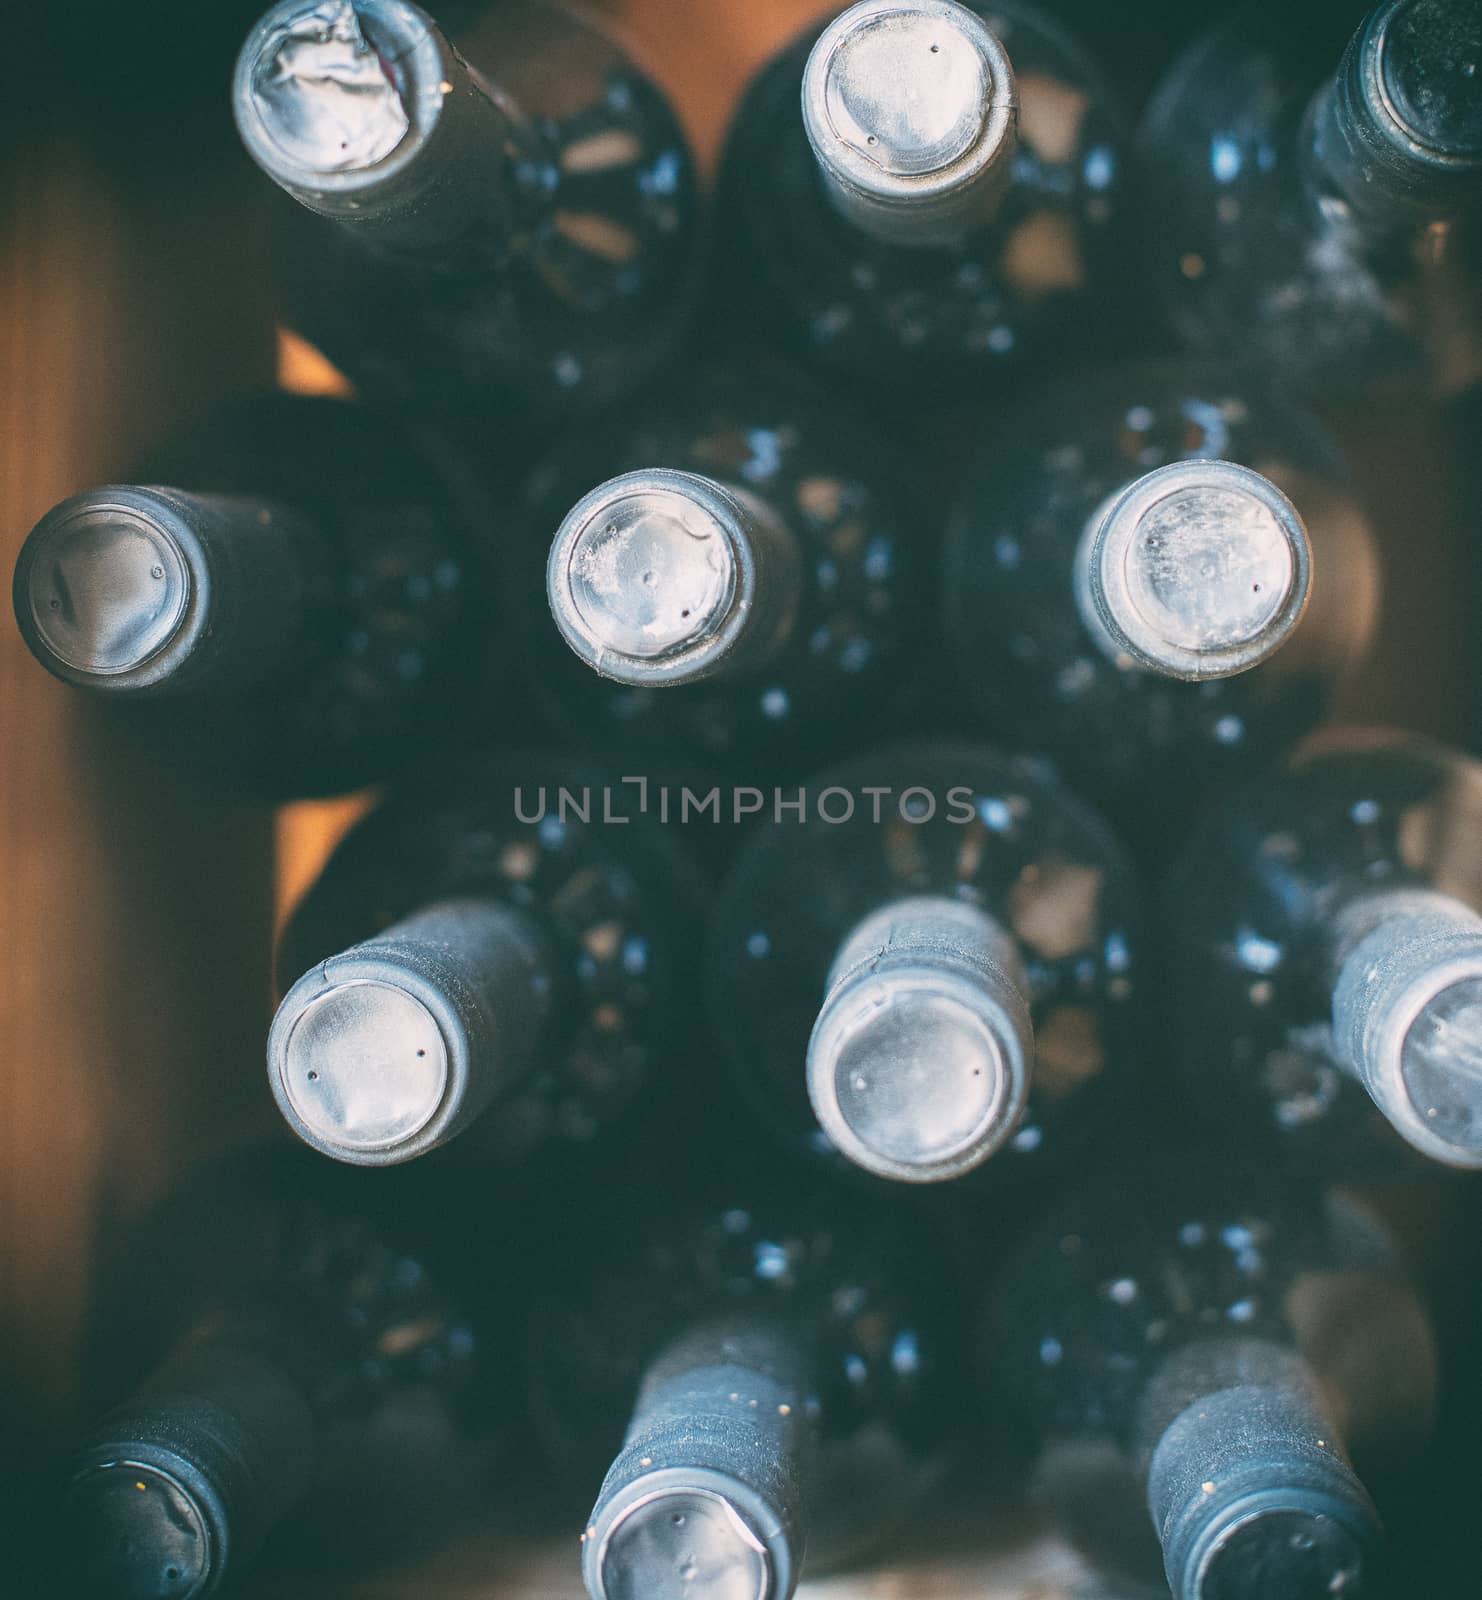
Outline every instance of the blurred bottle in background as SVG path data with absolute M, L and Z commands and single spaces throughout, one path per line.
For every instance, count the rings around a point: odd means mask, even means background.
M 1338 406 L 1414 392 L 1455 395 L 1482 375 L 1482 16 L 1473 0 L 1387 0 L 1373 10 L 1343 50 L 1344 26 L 1305 8 L 1251 10 L 1220 23 L 1179 58 L 1152 102 L 1138 138 L 1139 169 L 1152 272 L 1176 331 L 1190 344 L 1256 361 L 1271 378 Z
M 1114 1572 L 1152 1580 L 1160 1565 L 1176 1600 L 1267 1600 L 1272 1594 L 1390 1595 L 1388 1559 L 1375 1506 L 1349 1461 L 1351 1450 L 1363 1465 L 1413 1458 L 1433 1424 L 1436 1356 L 1428 1318 L 1382 1225 L 1355 1204 L 1273 1184 L 1207 1155 L 1082 1191 L 1028 1244 L 991 1290 L 983 1346 L 999 1420 L 1018 1426 L 1031 1450 L 1036 1498 L 1087 1556 Z
M 121 1320 L 108 1339 L 147 1349 L 155 1370 L 86 1434 L 71 1455 L 60 1525 L 81 1594 L 191 1600 L 235 1583 L 271 1547 L 299 1563 L 362 1563 L 436 1543 L 456 1509 L 466 1510 L 486 1489 L 496 1368 L 478 1298 L 460 1306 L 449 1293 L 448 1257 L 456 1258 L 455 1222 L 429 1231 L 445 1248 L 414 1245 L 416 1210 L 406 1194 L 348 1188 L 287 1151 L 264 1149 L 187 1184 L 189 1205 L 172 1196 L 138 1232 Z M 481 1270 L 500 1279 L 490 1301 L 511 1290 L 497 1246 L 481 1242 Z M 164 1283 L 173 1293 L 141 1307 L 132 1298 Z M 160 1363 L 159 1344 L 175 1346 Z
M 638 1183 L 627 1202 L 581 1227 L 576 1255 L 584 1271 L 559 1267 L 549 1292 L 538 1299 L 531 1326 L 532 1388 L 537 1422 L 554 1456 L 583 1473 L 611 1461 L 583 1538 L 583 1570 L 593 1600 L 720 1593 L 788 1600 L 805 1565 L 809 1575 L 861 1559 L 887 1542 L 941 1481 L 957 1426 L 953 1405 L 961 1400 L 961 1337 L 946 1300 L 947 1274 L 926 1238 L 905 1219 L 773 1182 L 749 1204 L 746 1186 L 718 1180 L 681 1199 L 670 1183 Z
M 1281 768 L 1226 796 L 1190 837 L 1168 878 L 1165 909 L 1176 1058 L 1192 1103 L 1254 1147 L 1281 1154 L 1291 1171 L 1348 1179 L 1414 1173 L 1418 1155 L 1459 1169 L 1482 1167 L 1482 914 L 1482 768 L 1457 752 L 1402 735 L 1346 731 L 1318 736 Z

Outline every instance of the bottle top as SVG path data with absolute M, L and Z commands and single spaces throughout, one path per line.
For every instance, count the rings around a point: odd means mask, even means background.
M 1473 0 L 1396 0 L 1376 21 L 1379 37 L 1377 88 L 1401 130 L 1423 148 L 1443 158 L 1482 168 L 1482 13 Z
M 1007 971 L 1018 963 L 981 911 L 946 900 L 925 897 L 899 902 L 865 919 L 841 949 L 832 986 L 810 1039 L 807 1062 L 809 1096 L 823 1130 L 849 1160 L 881 1177 L 910 1182 L 943 1181 L 981 1165 L 1012 1134 L 1024 1110 L 1034 1044 L 1022 992 Z
M 1482 1079 L 1482 974 L 1475 959 L 1470 968 L 1438 987 L 1406 1033 L 1399 1066 L 1410 1100 L 1437 1139 L 1445 1143 L 1449 1159 L 1459 1165 L 1482 1166 L 1482 1098 L 1473 1087 Z
M 86 1546 L 78 1553 L 83 1593 L 109 1596 L 111 1600 L 191 1600 L 207 1591 L 217 1574 L 213 1520 L 184 1482 L 162 1466 L 126 1460 L 96 1466 L 72 1481 L 68 1500 L 76 1528 L 86 1530 Z
M 166 676 L 170 646 L 187 641 L 198 549 L 190 525 L 167 500 L 146 490 L 125 487 L 95 491 L 62 504 L 44 518 L 26 541 L 16 575 L 16 612 L 27 641 L 50 669 L 71 681 L 98 688 L 133 688 Z
M 824 1130 L 854 1162 L 885 1177 L 944 1177 L 978 1164 L 986 1132 L 1006 1121 L 1002 1105 L 1011 1098 L 1016 1076 L 993 1026 L 997 1019 L 984 1017 L 972 988 L 927 972 L 917 977 L 897 972 L 867 985 L 849 1009 L 832 1008 L 809 1048 L 810 1085 Z
M 808 139 L 847 216 L 872 231 L 901 229 L 898 243 L 935 242 L 939 232 L 966 233 L 1000 192 L 1016 141 L 1018 106 L 1013 69 L 1001 44 L 976 13 L 952 0 L 863 0 L 842 13 L 820 36 L 805 66 L 802 110 Z M 932 237 L 911 238 L 923 230 Z
M 1319 186 L 1335 188 L 1347 206 L 1359 215 L 1372 214 L 1382 225 L 1396 219 L 1406 226 L 1476 211 L 1482 201 L 1482 13 L 1472 0 L 1385 0 L 1374 8 L 1353 37 L 1333 79 L 1318 96 L 1307 152 L 1316 161 Z
M 746 513 L 722 487 L 694 474 L 663 470 L 628 473 L 604 483 L 581 500 L 565 518 L 553 542 L 548 565 L 548 591 L 556 623 L 574 652 L 603 675 L 634 685 L 686 681 L 704 676 L 729 654 L 748 617 L 756 585 L 754 558 L 745 527 Z
M 1383 1537 L 1371 1499 L 1349 1463 L 1342 1440 L 1312 1371 L 1296 1349 L 1263 1337 L 1201 1333 L 1166 1356 L 1142 1398 L 1141 1433 L 1155 1436 L 1147 1462 L 1148 1505 L 1164 1552 L 1165 1571 L 1175 1600 L 1260 1600 L 1269 1595 L 1341 1594 L 1370 1597 L 1380 1591 Z M 1177 1408 L 1170 1418 L 1163 1413 L 1171 1401 Z
M 1262 1600 L 1273 1592 L 1295 1596 L 1339 1594 L 1360 1599 L 1383 1591 L 1373 1586 L 1376 1563 L 1372 1540 L 1361 1535 L 1345 1516 L 1346 1504 L 1315 1493 L 1305 1496 L 1288 1492 L 1271 1494 L 1268 1505 L 1258 1496 L 1241 1505 L 1208 1548 L 1200 1552 L 1195 1575 L 1179 1600 Z
M 361 976 L 332 983 L 289 1013 L 286 1027 L 273 1029 L 282 1042 L 272 1053 L 274 1090 L 295 1128 L 311 1145 L 347 1160 L 405 1147 L 428 1127 L 445 1101 L 450 1074 L 448 1044 L 427 996 L 418 993 L 418 979 L 388 962 L 385 974 Z
M 270 1028 L 267 1051 L 270 1086 L 284 1117 L 302 1140 L 338 1160 L 357 1165 L 388 1165 L 417 1158 L 461 1132 L 533 1064 L 550 997 L 539 931 L 525 913 L 494 898 L 470 897 L 433 900 L 370 939 L 312 965 L 287 992 Z
M 438 117 L 447 85 L 439 36 L 426 13 L 404 0 L 283 0 L 263 16 L 242 48 L 235 73 L 234 106 L 240 136 L 255 162 L 285 187 L 344 193 L 381 182 L 415 155 Z
M 1089 625 L 1141 668 L 1193 681 L 1236 675 L 1264 661 L 1286 641 L 1301 619 L 1311 587 L 1311 553 L 1305 525 L 1290 500 L 1258 472 L 1226 461 L 1199 459 L 1174 463 L 1135 480 L 1093 518 L 1083 556 L 1079 599 Z
M 673 1486 L 661 1486 L 654 1477 L 636 1481 L 637 1498 L 617 1497 L 586 1536 L 590 1592 L 604 1600 L 685 1600 L 698 1593 L 719 1600 L 782 1600 L 768 1547 L 751 1524 L 760 1515 L 763 1528 L 775 1520 L 757 1495 L 744 1484 L 713 1472 L 677 1470 Z M 702 1486 L 709 1477 L 717 1480 L 715 1488 Z
M 1333 1024 L 1336 1045 L 1402 1136 L 1431 1158 L 1462 1169 L 1482 1170 L 1482 919 L 1469 907 L 1446 896 L 1423 892 L 1375 897 L 1374 906 L 1394 909 L 1354 942 L 1342 960 L 1333 994 Z M 1350 914 L 1363 917 L 1366 905 L 1360 900 Z

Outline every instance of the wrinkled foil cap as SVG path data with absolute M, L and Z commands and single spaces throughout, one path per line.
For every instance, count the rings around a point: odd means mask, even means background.
M 1094 517 L 1082 555 L 1077 591 L 1089 627 L 1113 654 L 1162 675 L 1194 681 L 1236 675 L 1265 661 L 1288 640 L 1305 610 L 1311 582 L 1311 554 L 1306 529 L 1296 508 L 1275 485 L 1251 469 L 1226 461 L 1195 459 L 1160 468 L 1131 483 Z
M 409 131 L 410 119 L 392 68 L 366 34 L 358 8 L 348 0 L 323 0 L 308 6 L 299 1 L 273 12 L 258 39 L 250 70 L 250 93 L 265 136 L 297 166 L 324 172 L 343 172 L 373 166 L 397 149 Z

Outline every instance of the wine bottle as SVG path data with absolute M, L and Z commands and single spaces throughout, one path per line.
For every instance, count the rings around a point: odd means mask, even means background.
M 557 7 L 533 2 L 485 5 L 450 38 L 411 0 L 279 0 L 252 31 L 238 58 L 233 95 L 238 131 L 255 163 L 318 221 L 289 243 L 288 309 L 297 326 L 367 390 L 424 408 L 456 413 L 511 402 L 520 412 L 562 413 L 607 405 L 652 372 L 677 346 L 697 293 L 700 235 L 696 178 L 684 135 L 664 95 L 613 41 Z
M 893 452 L 830 402 L 733 372 L 714 375 L 694 391 L 595 437 L 587 435 L 537 472 L 528 500 L 534 526 L 557 529 L 547 566 L 547 594 L 557 627 L 582 667 L 561 650 L 538 675 L 554 719 L 625 745 L 638 738 L 703 752 L 713 761 L 759 760 L 842 743 L 878 722 L 883 705 L 911 673 L 920 637 L 925 555 L 905 530 L 912 489 Z
M 22 546 L 14 577 L 14 608 L 22 636 L 37 659 L 61 680 L 94 694 L 182 767 L 211 770 L 277 797 L 352 790 L 385 775 L 458 706 L 460 690 L 493 653 L 473 630 L 479 551 L 492 521 L 477 485 L 432 437 L 343 402 L 274 395 L 238 405 L 179 436 L 142 465 L 135 482 L 92 490 L 63 501 L 44 516 Z
M 1125 1051 L 1137 951 L 1137 892 L 1120 848 L 1096 817 L 1061 789 L 1041 765 L 973 746 L 915 744 L 887 748 L 812 781 L 745 846 L 718 902 L 708 954 L 713 1029 L 756 1116 L 790 1145 L 844 1160 L 881 1178 L 923 1184 L 960 1177 L 1002 1151 L 994 1173 L 1047 1171 L 1089 1131 L 1113 1063 Z
M 1175 1600 L 1262 1600 L 1274 1594 L 1389 1594 L 1379 1518 L 1347 1452 L 1381 1461 L 1421 1445 L 1433 1416 L 1437 1358 L 1428 1320 L 1384 1228 L 1358 1206 L 1250 1180 L 1207 1157 L 1179 1183 L 1145 1171 L 1134 1190 L 1122 1182 L 1085 1191 L 1031 1241 L 994 1286 L 984 1340 L 1000 1422 L 1017 1422 L 1031 1443 L 1036 1494 L 1080 1547 L 1100 1563 L 1136 1578 L 1160 1561 Z M 1137 1538 L 1137 1500 L 1152 1519 L 1152 1547 Z
M 1373 9 L 1347 48 L 1303 9 L 1241 15 L 1217 26 L 1180 58 L 1151 104 L 1138 142 L 1155 278 L 1179 335 L 1198 347 L 1240 353 L 1292 388 L 1335 400 L 1418 389 L 1458 393 L 1482 372 L 1482 22 L 1473 0 L 1386 0 Z
M 813 359 L 883 382 L 972 383 L 1016 360 L 1085 347 L 1101 327 L 1098 311 L 1117 290 L 1124 159 L 1123 119 L 1097 69 L 1041 9 L 1023 0 L 864 0 L 799 39 L 765 67 L 747 92 L 730 133 L 723 168 L 721 210 L 734 226 L 728 252 L 752 292 L 760 288 L 800 350 Z
M 466 1454 L 458 1435 L 478 1388 L 482 1346 L 468 1317 L 428 1274 L 426 1258 L 383 1235 L 371 1213 L 350 1207 L 343 1192 L 331 1197 L 279 1160 L 261 1169 L 275 1181 L 245 1196 L 245 1206 L 260 1224 L 254 1237 L 240 1214 L 222 1219 L 232 1238 L 248 1232 L 255 1253 L 230 1264 L 245 1280 L 232 1295 L 210 1298 L 186 1336 L 140 1386 L 89 1430 L 70 1455 L 61 1516 L 82 1594 L 192 1600 L 220 1592 L 254 1564 L 270 1537 L 292 1533 L 317 1550 L 355 1543 L 373 1549 L 392 1521 L 409 1540 L 417 1537 L 408 1509 L 433 1510 L 415 1476 L 414 1451 L 396 1457 L 393 1493 L 389 1463 L 372 1459 L 376 1442 L 395 1438 L 416 1406 L 419 1426 L 440 1438 L 442 1452 Z M 206 1279 L 223 1279 L 222 1263 L 197 1263 Z M 207 1202 L 233 1192 L 231 1184 L 206 1185 Z
M 1351 732 L 1319 738 L 1281 769 L 1230 795 L 1191 837 L 1169 879 L 1167 906 L 1176 1052 L 1191 1094 L 1224 1125 L 1287 1153 L 1304 1172 L 1397 1174 L 1411 1165 L 1395 1133 L 1424 1157 L 1460 1168 L 1482 1167 L 1482 1111 L 1475 1063 L 1482 1055 L 1482 855 L 1475 842 L 1482 815 L 1482 768 L 1456 752 L 1398 735 Z
M 1290 746 L 1325 714 L 1333 686 L 1373 633 L 1379 588 L 1374 543 L 1340 454 L 1314 421 L 1269 397 L 1263 384 L 1186 363 L 1154 362 L 1114 368 L 1048 389 L 991 442 L 973 468 L 951 515 L 944 562 L 943 615 L 957 675 L 992 730 L 1018 747 L 1045 751 L 1089 790 L 1135 814 L 1155 794 L 1160 806 L 1245 770 L 1252 759 Z
M 411 781 L 350 833 L 298 910 L 284 938 L 279 967 L 290 983 L 269 1031 L 269 1082 L 282 1115 L 299 1139 L 339 1161 L 373 1167 L 407 1162 L 467 1133 L 466 1146 L 492 1168 L 556 1167 L 561 1152 L 580 1153 L 658 1085 L 665 1064 L 688 1038 L 686 962 L 701 892 L 685 852 L 641 806 L 638 789 L 560 758 L 534 755 L 437 764 L 435 795 Z
M 669 1209 L 584 1228 L 577 1253 L 593 1270 L 580 1285 L 561 1280 L 535 1302 L 530 1338 L 532 1403 L 545 1447 L 571 1468 L 610 1461 L 582 1541 L 584 1575 L 592 1600 L 721 1593 L 789 1600 L 804 1564 L 809 1575 L 859 1559 L 891 1536 L 942 1477 L 955 1431 L 950 1403 L 961 1357 L 958 1331 L 942 1303 L 943 1273 L 927 1240 L 904 1221 L 773 1184 L 764 1203 L 748 1204 L 730 1187 Z

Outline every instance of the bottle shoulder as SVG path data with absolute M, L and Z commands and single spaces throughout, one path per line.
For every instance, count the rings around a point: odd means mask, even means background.
M 149 453 L 136 469 L 140 478 L 189 490 L 268 497 L 302 514 L 319 537 L 304 604 L 311 619 L 300 650 L 281 672 L 231 698 L 231 716 L 223 718 L 221 705 L 140 707 L 141 726 L 182 725 L 192 762 L 203 762 L 229 744 L 221 759 L 255 787 L 296 795 L 343 792 L 382 778 L 438 715 L 456 716 L 461 705 L 459 685 L 482 670 L 467 622 L 490 584 L 485 559 L 494 513 L 488 487 L 439 436 L 425 427 L 393 422 L 369 408 L 337 399 L 266 394 L 247 398 L 194 423 Z
M 1175 915 L 1209 903 L 1214 887 L 1267 895 L 1281 906 L 1287 925 L 1296 928 L 1319 917 L 1345 897 L 1372 887 L 1427 885 L 1476 905 L 1482 892 L 1482 877 L 1452 845 L 1482 821 L 1482 766 L 1455 751 L 1421 739 L 1380 730 L 1344 730 L 1314 739 L 1263 781 L 1236 792 L 1208 816 L 1184 851 L 1172 880 Z
M 898 897 L 941 893 L 978 904 L 1013 928 L 1016 906 L 1027 909 L 1049 890 L 1043 881 L 1052 871 L 1062 874 L 1064 926 L 1040 925 L 1029 915 L 1019 931 L 1031 954 L 1054 960 L 1092 943 L 1103 915 L 1130 928 L 1136 905 L 1136 881 L 1122 849 L 1100 818 L 1061 786 L 1045 763 L 968 742 L 925 741 L 894 744 L 819 774 L 806 788 L 804 810 L 756 833 L 741 853 L 723 897 L 723 918 L 738 925 L 763 913 L 799 912 L 831 960 L 836 941 L 865 913 Z
M 1476 830 L 1482 794 L 1475 762 L 1413 738 L 1350 730 L 1317 738 L 1283 767 L 1231 794 L 1193 830 L 1163 885 L 1169 973 L 1175 996 L 1174 1035 L 1179 1071 L 1202 1112 L 1219 1116 L 1292 1170 L 1323 1174 L 1341 1181 L 1414 1177 L 1418 1161 L 1337 1056 L 1332 1029 L 1334 915 L 1356 898 L 1397 889 L 1434 887 L 1476 908 L 1482 898 L 1473 852 L 1453 843 Z
M 97 1308 L 100 1386 L 116 1390 L 173 1345 L 199 1353 L 191 1359 L 208 1360 L 212 1347 L 258 1349 L 278 1363 L 326 1418 L 365 1410 L 377 1395 L 412 1380 L 458 1392 L 473 1384 L 484 1353 L 466 1308 L 450 1288 L 457 1275 L 449 1253 L 428 1245 L 435 1232 L 406 1184 L 374 1199 L 325 1162 L 293 1147 L 262 1144 L 202 1165 L 184 1176 L 119 1241 L 116 1270 L 102 1285 Z
M 409 773 L 342 842 L 300 908 L 306 923 L 316 919 L 318 898 L 340 900 L 336 921 L 358 915 L 362 938 L 417 905 L 441 897 L 486 893 L 543 910 L 572 875 L 582 875 L 578 887 L 592 888 L 591 877 L 604 869 L 614 876 L 607 893 L 622 897 L 664 889 L 677 921 L 697 914 L 705 893 L 702 877 L 682 846 L 643 811 L 639 789 L 626 796 L 620 778 L 600 764 L 560 752 L 535 749 L 490 756 L 443 752 L 437 763 L 440 781 L 432 795 Z
M 488 516 L 487 486 L 431 427 L 392 419 L 371 407 L 336 398 L 265 392 L 236 401 L 193 423 L 145 454 L 136 471 L 140 477 L 201 491 L 264 495 L 306 512 L 350 557 L 366 510 L 377 501 L 392 497 L 398 505 L 425 513 L 446 549 L 462 551 L 473 545 Z
M 1171 1185 L 1154 1177 L 1150 1197 L 1096 1192 L 1069 1207 L 1022 1252 L 997 1285 L 990 1312 L 999 1391 L 1041 1439 L 1107 1438 L 1124 1451 L 1135 1450 L 1142 1397 L 1164 1363 L 1179 1350 L 1211 1340 L 1259 1340 L 1296 1349 L 1311 1365 L 1341 1414 L 1376 1417 L 1385 1407 L 1372 1388 L 1400 1381 L 1412 1361 L 1430 1367 L 1425 1319 L 1411 1319 L 1383 1362 L 1391 1371 L 1354 1363 L 1354 1337 L 1340 1332 L 1345 1311 L 1362 1296 L 1397 1305 L 1407 1292 L 1403 1268 L 1393 1241 L 1372 1215 L 1300 1188 L 1279 1193 L 1266 1177 L 1232 1184 L 1228 1165 L 1213 1159 L 1200 1179 L 1189 1173 Z
M 1336 444 L 1315 419 L 1271 395 L 1254 374 L 1205 362 L 1152 361 L 1110 367 L 1043 390 L 984 441 L 956 501 L 947 546 L 949 600 L 979 588 L 987 600 L 998 586 L 1017 587 L 1019 572 L 1068 572 L 1089 518 L 1113 493 L 1150 471 L 1180 460 L 1203 458 L 1231 461 L 1255 469 L 1309 503 L 1314 544 L 1322 542 L 1329 503 L 1353 498 L 1351 474 Z M 982 568 L 999 567 L 985 582 Z

